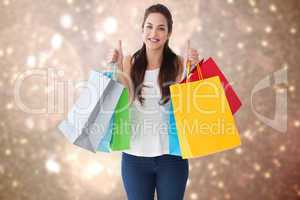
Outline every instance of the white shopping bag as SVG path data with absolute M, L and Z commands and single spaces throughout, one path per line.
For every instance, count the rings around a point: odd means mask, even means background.
M 109 129 L 110 120 L 113 114 L 118 101 L 124 88 L 124 86 L 116 81 L 105 76 L 101 73 L 96 71 L 91 71 L 86 87 L 81 93 L 79 98 L 68 114 L 67 119 L 61 122 L 58 127 L 65 137 L 72 143 L 95 153 L 98 146 L 101 140 L 104 136 L 107 129 Z

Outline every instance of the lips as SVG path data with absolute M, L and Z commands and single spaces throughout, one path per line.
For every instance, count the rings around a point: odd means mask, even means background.
M 160 41 L 159 39 L 155 38 L 149 38 L 148 40 L 153 43 L 156 43 Z

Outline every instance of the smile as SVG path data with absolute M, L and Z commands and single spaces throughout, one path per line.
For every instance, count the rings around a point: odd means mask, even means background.
M 151 38 L 147 39 L 153 43 L 156 43 L 160 41 L 159 39 Z

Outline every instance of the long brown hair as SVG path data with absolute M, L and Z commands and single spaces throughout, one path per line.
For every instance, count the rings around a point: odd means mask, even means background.
M 168 44 L 169 40 L 167 40 L 164 46 L 163 53 L 162 64 L 160 68 L 158 80 L 162 96 L 161 99 L 160 104 L 164 104 L 169 101 L 170 95 L 169 85 L 175 81 L 177 76 L 179 72 L 179 59 L 177 55 L 172 51 Z M 146 47 L 145 42 L 141 48 L 133 54 L 131 62 L 132 64 L 132 68 L 130 73 L 131 79 L 133 83 L 134 89 L 134 98 L 137 97 L 140 103 L 143 104 L 144 100 L 142 96 L 142 88 L 145 87 L 143 84 L 145 73 L 148 63 L 146 53 Z M 154 13 L 159 13 L 163 15 L 166 19 L 169 33 L 172 33 L 172 28 L 173 22 L 171 14 L 167 7 L 161 4 L 155 4 L 146 9 L 142 25 L 142 29 L 144 26 L 144 24 L 149 14 Z

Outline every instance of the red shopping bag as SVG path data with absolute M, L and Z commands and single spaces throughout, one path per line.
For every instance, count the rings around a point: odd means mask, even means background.
M 228 82 L 226 78 L 222 72 L 212 58 L 209 58 L 209 59 L 203 62 L 202 61 L 198 64 L 201 66 L 201 72 L 203 79 L 206 79 L 215 76 L 219 76 L 220 79 L 225 92 L 226 97 L 230 107 L 232 114 L 236 113 L 239 108 L 240 108 L 241 104 L 241 102 L 239 98 L 235 92 L 232 87 Z M 189 82 L 198 81 L 200 78 L 197 72 L 198 67 L 195 67 L 190 74 L 189 81 Z M 181 83 L 182 83 L 186 82 L 186 78 L 181 81 Z

